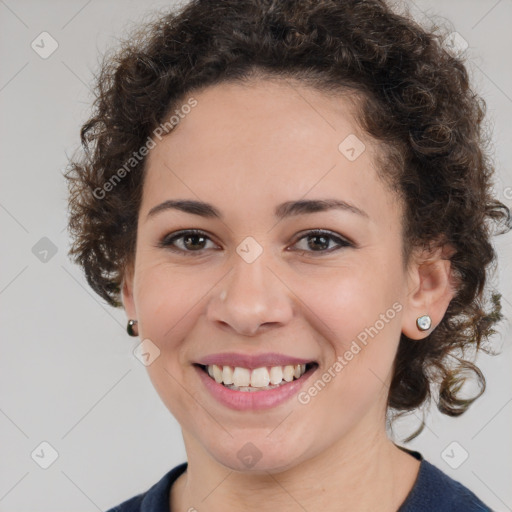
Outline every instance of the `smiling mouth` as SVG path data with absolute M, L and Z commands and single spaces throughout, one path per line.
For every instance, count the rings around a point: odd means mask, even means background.
M 276 366 L 268 367 L 263 367 L 252 369 L 222 365 L 205 365 L 195 364 L 213 380 L 219 384 L 231 390 L 246 392 L 253 392 L 270 390 L 283 386 L 310 374 L 318 368 L 318 363 L 312 362 L 305 364 Z

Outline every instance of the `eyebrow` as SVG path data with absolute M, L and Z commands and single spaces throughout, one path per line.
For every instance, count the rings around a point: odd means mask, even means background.
M 301 200 L 284 202 L 276 207 L 274 214 L 277 219 L 281 219 L 293 216 L 326 211 L 336 209 L 350 212 L 369 219 L 369 215 L 364 211 L 354 205 L 344 201 L 336 199 L 322 199 L 320 200 Z M 217 208 L 210 204 L 205 202 L 185 199 L 179 200 L 167 200 L 153 207 L 148 213 L 147 218 L 151 217 L 161 212 L 169 210 L 176 210 L 195 215 L 207 218 L 214 218 L 223 219 L 223 215 Z

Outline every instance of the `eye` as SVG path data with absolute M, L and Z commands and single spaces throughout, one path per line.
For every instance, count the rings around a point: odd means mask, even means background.
M 210 240 L 210 238 L 203 232 L 199 230 L 185 230 L 177 233 L 165 236 L 159 243 L 158 246 L 163 248 L 167 248 L 175 252 L 189 253 L 191 255 L 196 255 L 195 253 L 200 254 L 204 249 L 205 240 Z M 183 245 L 184 249 L 179 247 L 177 248 L 175 244 L 178 241 L 183 241 Z M 199 250 L 189 250 L 189 248 L 195 248 Z
M 199 230 L 185 230 L 165 236 L 158 244 L 159 247 L 168 249 L 174 252 L 178 252 L 185 253 L 192 256 L 201 255 L 206 248 L 205 245 L 207 241 L 211 241 L 210 237 L 205 233 Z M 298 249 L 298 251 L 303 253 L 307 252 L 324 254 L 333 252 L 343 247 L 354 247 L 354 244 L 326 230 L 315 229 L 307 232 L 297 239 L 294 245 L 296 245 L 303 240 L 307 240 L 305 249 Z M 337 246 L 330 249 L 326 250 L 333 240 Z M 309 240 L 317 240 L 314 244 L 309 243 Z M 308 250 L 315 247 L 320 250 Z
M 299 249 L 299 252 L 310 252 L 324 254 L 333 252 L 340 249 L 342 247 L 354 247 L 353 243 L 329 232 L 325 230 L 316 229 L 309 231 L 299 238 L 295 244 L 303 240 L 308 240 L 305 245 L 306 246 L 306 250 Z M 331 250 L 324 250 L 330 245 L 330 241 L 334 241 L 338 246 L 330 249 Z M 311 247 L 316 247 L 320 250 L 308 250 Z M 313 244 L 309 243 L 309 240 L 316 240 L 317 242 Z

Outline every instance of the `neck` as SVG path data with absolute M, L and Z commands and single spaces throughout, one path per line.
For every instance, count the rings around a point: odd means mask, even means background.
M 232 470 L 214 460 L 191 436 L 183 432 L 188 456 L 188 470 L 180 476 L 171 489 L 170 503 L 172 512 L 185 512 L 197 510 L 212 512 L 233 512 L 241 510 L 252 512 L 264 510 L 295 511 L 300 509 L 345 512 L 356 510 L 375 510 L 395 512 L 403 502 L 414 485 L 419 469 L 420 462 L 394 445 L 387 437 L 384 431 L 371 437 L 367 431 L 363 430 L 339 440 L 336 444 L 287 470 L 276 473 L 268 471 L 262 474 L 246 473 Z

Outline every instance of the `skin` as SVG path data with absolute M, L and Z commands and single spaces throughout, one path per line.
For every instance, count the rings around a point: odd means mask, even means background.
M 406 270 L 401 259 L 401 203 L 378 177 L 374 165 L 378 145 L 362 132 L 353 118 L 354 104 L 348 96 L 331 97 L 292 82 L 257 79 L 246 85 L 222 83 L 193 94 L 198 103 L 170 134 L 158 142 L 148 157 L 138 227 L 135 263 L 126 270 L 122 298 L 129 318 L 137 319 L 140 339 L 148 339 L 160 349 L 160 356 L 146 368 L 161 399 L 182 427 L 189 468 L 172 487 L 169 500 L 172 511 L 249 511 L 264 510 L 396 511 L 414 485 L 420 463 L 389 440 L 385 428 L 386 403 L 400 332 L 419 342 L 430 333 L 416 328 L 416 317 L 429 313 L 433 328 L 441 321 L 455 290 L 445 250 L 416 252 Z M 307 405 L 294 398 L 265 412 L 232 410 L 212 400 L 191 365 L 201 356 L 226 351 L 245 353 L 277 352 L 318 361 L 315 381 L 344 354 L 358 334 L 373 324 L 397 302 L 402 308 Z M 309 213 L 276 221 L 273 208 L 288 200 L 337 198 L 352 203 L 367 213 L 368 218 L 343 210 Z M 191 199 L 209 202 L 223 213 L 223 221 L 169 209 L 148 217 L 153 207 L 169 199 Z M 165 236 L 185 228 L 204 231 L 207 239 L 177 240 L 174 245 L 178 253 L 157 245 Z M 337 148 L 349 134 L 355 134 L 367 148 L 355 161 L 349 161 Z M 248 235 L 256 239 L 264 252 L 249 265 L 235 250 Z M 249 441 L 257 447 L 262 457 L 253 468 L 246 467 L 236 454 Z M 336 241 L 303 236 L 316 227 L 353 242 L 354 246 L 339 246 Z

